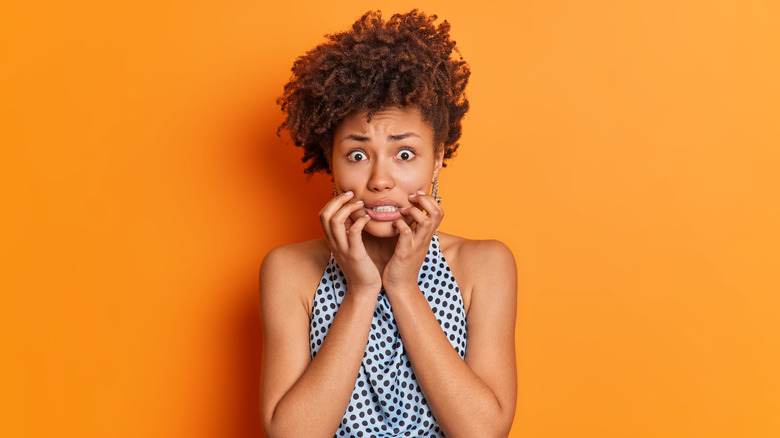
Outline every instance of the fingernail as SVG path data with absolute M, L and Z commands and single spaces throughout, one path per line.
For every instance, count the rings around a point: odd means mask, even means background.
M 347 191 L 342 193 L 345 195 L 351 195 L 354 193 L 351 191 Z
M 355 201 L 355 203 L 360 203 L 361 204 L 365 201 L 361 200 L 357 200 L 359 201 Z
M 417 191 L 417 194 L 424 195 L 426 194 L 426 192 L 419 190 L 421 191 Z
M 412 198 L 410 197 L 414 197 L 418 194 L 414 193 L 412 194 L 410 194 L 409 197 Z

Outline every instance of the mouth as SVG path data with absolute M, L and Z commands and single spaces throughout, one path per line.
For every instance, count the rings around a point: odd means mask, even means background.
M 394 212 L 398 210 L 398 207 L 390 205 L 382 205 L 384 206 L 379 206 L 371 208 L 370 209 L 375 212 L 377 213 L 381 213 Z
M 366 212 L 372 220 L 383 221 L 394 221 L 401 217 L 400 209 L 402 208 L 394 201 L 386 199 L 374 201 L 375 202 L 366 203 L 365 208 Z

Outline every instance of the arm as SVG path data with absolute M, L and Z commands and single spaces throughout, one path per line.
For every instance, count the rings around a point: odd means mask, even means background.
M 394 284 L 392 290 L 385 285 L 404 344 L 422 390 L 438 421 L 448 437 L 466 436 L 506 437 L 512 424 L 516 400 L 516 369 L 514 349 L 514 330 L 516 307 L 516 266 L 513 256 L 507 247 L 496 241 L 470 242 L 467 250 L 471 266 L 467 274 L 474 278 L 471 305 L 467 316 L 468 330 L 467 348 L 465 361 L 460 358 L 446 338 L 430 308 L 416 284 L 404 283 Z M 420 200 L 429 214 L 415 217 L 418 226 L 414 231 L 401 228 L 402 237 L 407 234 L 407 242 L 413 240 L 412 234 L 425 230 L 428 220 L 437 221 L 436 207 Z M 405 252 L 399 240 L 397 252 L 402 258 Z
M 368 274 L 361 277 L 356 274 L 360 269 L 343 270 L 354 277 L 348 279 L 349 288 L 319 351 L 314 360 L 309 357 L 309 316 L 301 296 L 311 296 L 301 289 L 314 286 L 309 284 L 300 285 L 301 252 L 282 247 L 271 251 L 264 261 L 260 271 L 261 310 L 263 322 L 264 346 L 261 400 L 261 414 L 264 428 L 269 438 L 286 437 L 333 437 L 345 411 L 360 367 L 381 282 L 373 262 L 368 260 L 376 278 L 372 279 L 367 265 L 363 265 Z M 359 253 L 341 250 L 358 240 L 365 221 L 357 220 L 347 232 L 343 226 L 350 212 L 363 206 L 354 204 L 344 207 L 349 196 L 341 196 L 331 201 L 321 213 L 327 240 L 341 266 L 356 266 L 351 257 L 361 258 Z M 330 226 L 336 224 L 341 223 L 340 228 Z

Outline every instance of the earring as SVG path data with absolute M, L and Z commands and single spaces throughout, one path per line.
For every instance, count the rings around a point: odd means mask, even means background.
M 336 186 L 334 182 L 333 195 L 333 197 L 337 197 L 338 195 L 338 191 Z
M 437 203 L 441 204 L 441 199 L 438 195 L 438 177 L 435 177 L 433 184 L 431 195 L 437 202 Z

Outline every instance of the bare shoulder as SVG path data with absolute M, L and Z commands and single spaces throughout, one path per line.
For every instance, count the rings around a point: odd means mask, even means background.
M 316 239 L 302 242 L 279 246 L 268 252 L 261 265 L 259 282 L 261 298 L 261 303 L 268 304 L 282 300 L 287 302 L 300 299 L 306 309 L 310 306 L 308 298 L 313 296 L 320 278 L 330 256 L 330 251 L 324 239 Z
M 500 294 L 507 294 L 512 296 L 516 294 L 517 272 L 515 259 L 509 247 L 498 240 L 475 240 L 438 232 L 442 252 L 446 258 L 456 280 L 459 284 L 467 312 L 475 296 L 481 293 Z
M 509 247 L 499 240 L 475 240 L 438 232 L 442 251 L 450 262 L 461 265 L 471 271 L 485 272 L 506 271 L 509 267 L 513 271 L 517 271 L 514 257 Z M 506 272 L 514 275 L 514 272 Z
M 327 262 L 330 254 L 330 251 L 324 239 L 315 239 L 312 240 L 289 244 L 276 247 L 269 251 L 262 263 L 261 270 L 282 271 L 290 270 L 294 272 L 300 272 L 301 269 L 312 268 L 323 268 Z

